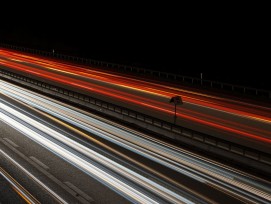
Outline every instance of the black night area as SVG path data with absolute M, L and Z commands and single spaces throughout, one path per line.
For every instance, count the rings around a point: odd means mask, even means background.
M 131 14 L 127 11 L 116 17 L 113 11 L 112 15 L 103 16 L 103 12 L 98 16 L 85 14 L 82 18 L 71 15 L 68 19 L 60 16 L 49 20 L 37 21 L 33 18 L 29 20 L 3 24 L 0 30 L 0 42 L 49 51 L 54 49 L 55 52 L 93 59 L 141 67 L 188 76 L 199 77 L 202 72 L 203 79 L 215 80 L 264 89 L 271 89 L 271 84 L 268 73 L 270 66 L 267 41 L 268 29 L 262 18 L 251 13 L 237 15 L 226 11 L 221 14 L 219 10 L 213 14 L 203 13 L 199 15 L 191 13 L 180 14 L 168 11 L 143 14 L 138 11 Z

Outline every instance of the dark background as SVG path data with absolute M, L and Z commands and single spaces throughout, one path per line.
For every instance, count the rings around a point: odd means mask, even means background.
M 190 76 L 199 77 L 203 72 L 203 78 L 222 81 L 266 89 L 271 89 L 271 82 L 269 72 L 270 67 L 269 26 L 264 12 L 253 10 L 242 5 L 235 9 L 236 5 L 227 7 L 223 5 L 204 5 L 190 6 L 188 10 L 186 6 L 174 5 L 169 7 L 153 5 L 148 6 L 129 5 L 118 10 L 101 7 L 90 8 L 82 10 L 82 6 L 61 14 L 55 11 L 47 10 L 45 14 L 38 11 L 27 16 L 21 15 L 14 19 L 3 19 L 0 29 L 0 36 L 1 42 L 45 50 L 53 50 L 57 52 L 95 59 L 131 65 Z

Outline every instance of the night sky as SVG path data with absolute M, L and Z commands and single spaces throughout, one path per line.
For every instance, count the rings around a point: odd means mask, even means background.
M 27 20 L 19 18 L 13 21 L 5 22 L 0 29 L 0 38 L 2 42 L 47 50 L 53 49 L 57 52 L 106 61 L 126 64 L 197 77 L 202 73 L 204 78 L 229 82 L 267 89 L 271 89 L 271 84 L 267 72 L 270 67 L 269 55 L 267 51 L 268 28 L 259 16 L 250 12 L 245 13 L 237 11 L 223 10 L 222 15 L 220 10 L 211 13 L 207 11 L 198 13 L 192 9 L 187 12 L 183 9 L 150 11 L 148 6 L 147 10 L 133 9 L 112 10 L 109 15 L 105 15 L 106 11 L 100 8 L 100 12 L 94 14 L 77 11 L 55 16 L 49 12 L 45 18 L 39 18 L 36 22 L 34 17 L 38 12 Z

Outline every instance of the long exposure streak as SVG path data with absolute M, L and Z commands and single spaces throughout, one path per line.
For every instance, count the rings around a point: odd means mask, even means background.
M 248 138 L 257 140 L 260 142 L 271 143 L 270 134 L 271 136 L 271 109 L 259 106 L 249 104 L 231 99 L 226 99 L 182 89 L 164 84 L 157 84 L 153 82 L 148 82 L 135 78 L 94 70 L 81 66 L 66 64 L 38 57 L 24 55 L 19 53 L 4 50 L 0 50 L 0 65 L 7 67 L 12 70 L 23 72 L 29 74 L 62 84 L 111 98 L 131 106 L 141 107 L 145 110 L 151 110 L 164 115 L 173 116 L 174 112 L 171 104 L 167 103 L 172 95 L 181 95 L 185 103 L 185 107 L 181 106 L 177 108 L 177 116 L 189 122 L 189 121 L 236 135 L 244 136 Z M 212 112 L 223 114 L 232 118 L 230 120 L 226 117 L 219 117 Z M 240 124 L 239 119 L 248 121 Z M 199 111 L 200 106 L 204 111 Z M 262 128 L 263 124 L 267 128 Z

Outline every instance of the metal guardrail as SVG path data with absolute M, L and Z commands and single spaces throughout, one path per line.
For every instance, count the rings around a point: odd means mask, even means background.
M 102 112 L 127 122 L 134 123 L 142 127 L 154 132 L 167 135 L 169 138 L 192 145 L 201 144 L 206 145 L 202 148 L 205 150 L 210 150 L 214 148 L 231 153 L 237 156 L 241 156 L 245 158 L 259 162 L 266 165 L 271 166 L 271 155 L 254 149 L 211 136 L 183 127 L 158 119 L 142 113 L 138 112 L 101 100 L 94 98 L 89 95 L 87 95 L 66 89 L 58 86 L 33 79 L 32 78 L 8 71 L 0 67 L 0 78 L 4 78 L 27 86 L 43 92 L 44 93 L 59 97 L 65 100 L 68 100 L 89 108 Z
M 17 46 L 5 44 L 0 44 L 1 47 L 30 53 L 64 60 L 69 61 L 76 63 L 98 67 L 105 69 L 128 73 L 155 78 L 162 80 L 168 81 L 184 85 L 188 85 L 193 87 L 202 88 L 208 89 L 216 91 L 222 91 L 226 93 L 230 93 L 244 97 L 249 97 L 258 98 L 270 101 L 271 99 L 271 91 L 255 88 L 226 83 L 215 81 L 186 76 L 169 73 L 142 68 L 101 61 L 89 59 L 52 52 L 39 50 Z

